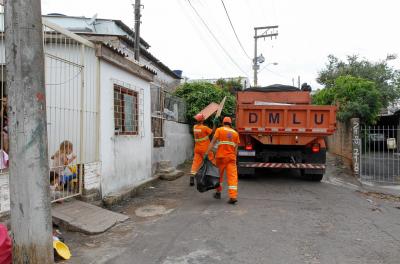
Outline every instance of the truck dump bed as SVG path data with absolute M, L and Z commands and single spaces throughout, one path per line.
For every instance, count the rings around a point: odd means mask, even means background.
M 275 169 L 293 169 L 300 170 L 301 174 L 314 181 L 320 181 L 325 171 L 326 153 L 326 146 L 324 137 L 333 134 L 336 127 L 336 106 L 319 106 L 311 105 L 311 99 L 310 92 L 301 90 L 295 87 L 283 85 L 274 85 L 269 87 L 259 88 L 251 88 L 245 91 L 237 93 L 236 125 L 241 141 L 238 150 L 238 168 L 241 175 L 254 174 L 256 169 L 264 168 Z
M 310 105 L 310 96 L 309 92 L 296 91 L 282 92 L 260 92 L 246 91 L 237 93 L 236 125 L 237 129 L 240 134 L 252 134 L 253 136 L 260 135 L 260 141 L 266 144 L 291 144 L 285 136 L 297 136 L 297 142 L 301 144 L 299 137 L 318 137 L 330 135 L 334 133 L 336 126 L 336 107 L 332 106 L 320 106 Z M 276 142 L 270 142 L 265 138 L 261 137 L 266 134 L 276 136 L 284 136 L 280 138 L 274 137 Z

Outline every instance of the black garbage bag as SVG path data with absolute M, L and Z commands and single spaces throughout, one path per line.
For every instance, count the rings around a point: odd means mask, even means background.
M 219 179 L 219 172 L 218 168 L 207 159 L 203 162 L 203 163 L 201 167 L 198 171 L 195 176 L 196 182 L 197 190 L 202 193 L 216 188 L 220 186 Z

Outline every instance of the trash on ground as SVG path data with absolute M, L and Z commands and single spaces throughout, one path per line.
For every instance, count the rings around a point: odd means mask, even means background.
M 56 260 L 58 255 L 58 257 L 60 257 L 65 260 L 69 260 L 71 257 L 72 256 L 69 249 L 67 245 L 62 242 L 55 236 L 53 236 L 53 246 Z
M 195 176 L 197 189 L 200 193 L 205 192 L 209 190 L 215 189 L 220 186 L 219 179 L 219 172 L 218 168 L 211 163 L 207 158 Z

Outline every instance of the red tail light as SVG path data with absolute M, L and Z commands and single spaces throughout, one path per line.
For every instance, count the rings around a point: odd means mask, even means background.
M 245 141 L 245 150 L 249 151 L 253 150 L 253 146 L 252 141 L 250 136 L 246 136 Z
M 312 148 L 312 152 L 315 153 L 321 152 L 320 151 L 320 144 L 313 144 Z

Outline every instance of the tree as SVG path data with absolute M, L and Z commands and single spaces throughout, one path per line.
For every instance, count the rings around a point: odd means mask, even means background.
M 342 121 L 347 121 L 354 117 L 360 118 L 364 123 L 371 124 L 375 123 L 382 107 L 381 98 L 381 94 L 374 82 L 364 79 L 348 75 L 336 78 L 333 84 L 331 84 L 330 88 L 326 88 L 319 91 L 313 96 L 313 103 L 323 105 L 337 105 L 338 107 L 337 118 Z
M 362 59 L 355 55 L 347 57 L 347 61 L 343 61 L 332 55 L 328 55 L 328 62 L 325 69 L 319 72 L 317 80 L 319 83 L 325 85 L 325 88 L 330 88 L 334 86 L 337 78 L 341 76 L 345 76 L 349 75 L 355 77 L 357 77 L 374 82 L 375 85 L 381 96 L 379 98 L 382 107 L 387 107 L 396 100 L 400 98 L 400 72 L 392 67 L 388 65 L 388 61 L 398 58 L 394 55 L 390 55 L 384 60 L 377 62 L 372 62 L 365 59 Z M 326 91 L 322 93 L 326 96 L 328 96 L 330 92 Z
M 226 95 L 227 97 L 224 108 L 222 112 L 222 116 L 228 116 L 233 117 L 235 113 L 236 98 L 230 93 L 226 90 L 221 88 L 216 85 L 205 82 L 200 83 L 186 83 L 182 85 L 175 91 L 175 95 L 185 99 L 187 104 L 187 119 L 191 123 L 195 122 L 194 121 L 193 117 L 213 101 L 219 103 Z

